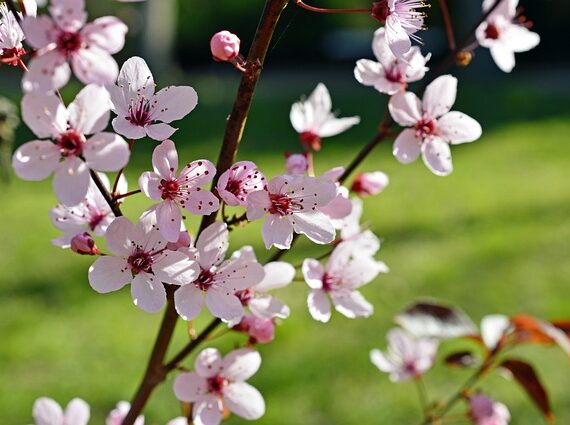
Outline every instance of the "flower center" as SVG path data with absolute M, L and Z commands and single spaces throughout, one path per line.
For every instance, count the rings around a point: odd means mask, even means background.
M 386 74 L 385 75 L 387 80 L 394 83 L 404 83 L 405 81 L 403 73 L 401 71 L 400 66 L 396 63 L 394 63 L 391 67 L 386 70 Z
M 276 214 L 282 216 L 284 216 L 291 212 L 292 208 L 292 202 L 287 194 L 281 194 L 279 193 L 275 194 L 271 193 L 269 194 L 271 205 L 268 210 L 270 214 Z
M 309 131 L 305 131 L 307 132 L 303 132 L 299 135 L 302 145 L 308 150 L 313 150 L 318 151 L 321 147 L 321 140 L 319 136 L 313 132 Z
M 20 58 L 26 55 L 27 53 L 25 49 L 21 47 L 13 47 L 15 48 L 0 49 L 2 53 L 0 55 L 0 63 L 5 64 L 12 66 L 20 66 Z
M 216 376 L 209 378 L 208 377 L 207 383 L 209 392 L 220 395 L 221 394 L 223 389 L 226 385 L 227 384 L 227 380 L 222 377 L 223 376 L 217 375 Z
M 226 187 L 226 191 L 227 191 L 233 194 L 234 196 L 238 197 L 241 193 L 241 184 L 239 180 L 234 179 L 230 179 L 227 184 Z
M 335 285 L 335 280 L 333 276 L 331 274 L 325 273 L 322 279 L 322 288 L 325 292 L 329 292 L 334 289 Z
M 69 130 L 60 135 L 57 141 L 57 143 L 60 148 L 61 155 L 65 157 L 70 156 L 80 156 L 83 151 L 83 146 L 86 141 L 85 137 L 80 133 L 74 130 Z
M 92 216 L 89 221 L 89 226 L 92 231 L 94 231 L 97 226 L 102 222 L 106 215 L 101 213 L 97 213 Z
M 500 34 L 499 28 L 496 25 L 492 23 L 488 23 L 488 24 L 485 30 L 485 37 L 488 39 L 496 40 L 499 38 Z
M 138 248 L 128 259 L 127 261 L 131 268 L 132 273 L 136 275 L 141 272 L 147 272 L 147 273 L 151 272 L 151 268 L 153 263 L 152 256 L 148 253 Z
M 150 111 L 150 104 L 149 100 L 143 97 L 141 97 L 129 104 L 129 115 L 126 119 L 134 125 L 140 126 L 144 126 L 151 122 Z
M 213 273 L 209 270 L 202 269 L 198 277 L 195 282 L 199 289 L 203 291 L 207 291 L 212 285 L 214 281 L 214 273 Z
M 80 34 L 72 32 L 61 32 L 58 37 L 57 42 L 57 46 L 59 50 L 65 52 L 63 53 L 69 54 L 73 53 L 83 47 L 83 42 Z
M 253 290 L 251 289 L 247 289 L 235 292 L 235 294 L 239 299 L 241 301 L 242 305 L 247 306 L 249 302 L 253 299 L 255 294 Z
M 416 131 L 416 136 L 424 139 L 434 135 L 437 129 L 437 125 L 436 120 L 429 118 L 425 117 L 418 121 L 414 127 Z
M 167 180 L 161 179 L 159 188 L 162 192 L 161 196 L 163 200 L 173 200 L 179 195 L 180 185 L 176 180 Z

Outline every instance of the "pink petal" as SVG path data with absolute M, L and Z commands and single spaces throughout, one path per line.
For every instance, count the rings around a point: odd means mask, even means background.
M 144 59 L 135 56 L 128 59 L 122 66 L 118 77 L 117 84 L 123 91 L 125 99 L 137 99 L 139 95 L 150 99 L 154 93 L 155 87 L 154 79 L 150 70 Z
M 258 220 L 265 216 L 268 209 L 271 205 L 269 194 L 266 190 L 258 190 L 260 191 L 253 192 L 249 194 L 246 200 L 247 202 L 247 219 L 250 221 Z
M 146 134 L 151 138 L 158 141 L 162 141 L 167 139 L 171 137 L 177 130 L 177 129 L 167 124 L 163 123 L 157 123 L 155 124 L 150 124 L 145 127 Z
M 63 424 L 63 412 L 59 404 L 50 398 L 43 397 L 36 400 L 33 407 L 33 415 L 36 425 L 59 425 Z
M 206 378 L 212 377 L 216 375 L 220 372 L 220 368 L 222 364 L 222 359 L 220 353 L 217 349 L 213 348 L 207 348 L 202 350 L 196 358 L 194 365 L 195 369 L 199 376 Z
M 428 85 L 424 93 L 422 105 L 424 111 L 431 118 L 437 118 L 449 112 L 454 103 L 455 103 L 457 91 L 457 79 L 450 75 L 444 75 L 437 78 Z
M 80 203 L 85 197 L 89 188 L 90 180 L 89 170 L 85 162 L 76 157 L 67 157 L 64 161 L 60 163 L 55 171 L 53 183 L 54 190 L 59 201 L 63 204 L 69 206 L 74 206 Z
M 206 380 L 194 372 L 189 373 L 182 373 L 174 380 L 173 390 L 175 395 L 178 400 L 189 403 L 196 402 L 206 394 L 208 388 Z
M 15 152 L 12 159 L 12 165 L 17 176 L 25 180 L 29 180 L 38 181 L 46 178 L 57 169 L 61 156 L 59 149 L 55 144 L 47 141 L 33 141 L 25 144 L 18 148 Z
M 257 372 L 261 364 L 261 356 L 258 352 L 250 348 L 244 348 L 242 349 L 235 350 L 225 356 L 222 362 L 222 373 L 223 377 L 231 381 L 246 381 Z
M 142 272 L 135 277 L 133 279 L 131 283 L 131 294 L 134 304 L 143 310 L 149 313 L 155 313 L 162 309 L 162 308 L 166 302 L 166 292 L 161 281 L 152 275 Z
M 356 66 L 354 69 L 354 75 L 357 81 L 366 86 L 374 86 L 378 79 L 384 76 L 384 71 L 382 65 L 378 63 L 371 60 L 365 59 L 361 59 L 356 62 Z
M 393 15 L 388 16 L 386 22 L 385 27 L 386 41 L 391 50 L 396 57 L 401 58 L 411 49 L 411 41 L 409 35 L 399 22 L 399 18 L 392 14 Z
M 372 43 L 372 49 L 376 58 L 377 58 L 379 63 L 384 67 L 392 66 L 396 58 L 390 47 L 386 41 L 386 29 L 382 27 L 375 31 Z
M 293 236 L 293 227 L 287 217 L 281 217 L 277 215 L 269 215 L 263 223 L 262 232 L 263 240 L 267 249 L 269 249 L 274 245 L 280 249 L 288 249 L 290 248 Z
M 164 179 L 172 179 L 178 168 L 178 156 L 174 142 L 170 140 L 165 140 L 154 149 L 152 157 L 152 162 L 155 173 Z
M 118 133 L 124 136 L 129 139 L 133 139 L 134 140 L 144 138 L 146 134 L 145 128 L 141 126 L 135 125 L 130 122 L 125 118 L 121 116 L 117 116 L 112 122 L 113 129 Z
M 80 133 L 87 135 L 94 134 L 103 131 L 107 126 L 110 114 L 109 93 L 102 87 L 92 84 L 83 88 L 78 94 L 73 102 L 68 106 L 69 120 L 71 127 Z
M 112 256 L 104 256 L 97 259 L 93 265 L 89 269 L 88 277 L 91 287 L 96 291 L 100 293 L 106 293 L 116 291 L 122 288 L 132 279 L 132 275 L 127 263 L 126 259 Z
M 405 164 L 411 163 L 417 159 L 421 150 L 421 140 L 417 138 L 413 129 L 405 129 L 399 134 L 394 143 L 393 148 L 393 155 L 397 158 L 400 163 Z
M 360 117 L 354 116 L 355 117 L 335 118 L 331 118 L 326 121 L 319 129 L 318 134 L 321 137 L 329 137 L 337 135 L 343 132 L 360 123 Z
M 157 102 L 154 111 L 153 117 L 157 120 L 167 123 L 184 118 L 188 114 L 195 108 L 198 102 L 198 96 L 196 92 L 192 87 L 186 86 L 171 86 L 161 89 L 155 96 L 153 100 Z
M 192 284 L 188 284 L 180 287 L 175 293 L 175 306 L 178 313 L 184 320 L 188 321 L 193 320 L 199 315 L 204 303 L 203 291 Z
M 22 20 L 21 26 L 25 34 L 27 43 L 32 47 L 37 50 L 41 49 L 56 41 L 59 32 L 51 18 L 46 15 L 37 17 L 27 16 Z
M 105 85 L 111 84 L 116 80 L 119 71 L 117 63 L 108 52 L 94 45 L 92 45 L 87 48 L 80 50 L 71 57 L 71 62 L 74 73 L 79 80 L 85 84 L 96 83 L 94 84 Z
M 133 242 L 133 238 L 135 234 L 135 227 L 127 217 L 116 217 L 108 227 L 106 235 L 106 243 L 107 247 L 113 254 L 125 257 L 130 255 Z
M 87 14 L 85 8 L 84 0 L 52 0 L 49 9 L 50 13 L 59 27 L 64 31 L 71 32 L 76 32 L 80 30 L 86 22 Z
M 92 169 L 100 171 L 118 171 L 127 165 L 130 155 L 129 147 L 126 141 L 120 136 L 116 134 L 103 132 L 95 135 L 88 139 L 85 145 L 84 151 L 84 155 L 87 165 Z
M 381 351 L 377 349 L 373 349 L 370 353 L 370 361 L 381 371 L 386 373 L 390 373 L 395 370 L 395 366 Z
M 329 321 L 331 316 L 331 307 L 330 302 L 325 292 L 319 289 L 312 289 L 308 296 L 307 302 L 310 314 L 316 320 L 325 323 Z
M 414 126 L 422 117 L 422 109 L 421 102 L 415 94 L 410 92 L 399 92 L 391 97 L 388 105 L 391 116 L 400 126 L 409 127 Z
M 152 199 L 157 200 L 161 200 L 162 194 L 162 190 L 159 188 L 161 184 L 160 183 L 162 179 L 160 176 L 155 173 L 151 172 L 145 172 L 141 174 L 138 182 L 140 188 L 146 196 Z
M 271 290 L 283 288 L 291 283 L 295 275 L 295 269 L 291 264 L 284 262 L 279 261 L 267 263 L 264 267 L 265 276 L 261 282 L 255 286 L 256 291 L 263 292 Z
M 42 92 L 44 93 L 62 88 L 69 80 L 71 73 L 70 67 L 67 62 L 66 57 L 57 50 L 52 50 L 33 58 L 28 64 L 29 72 L 23 75 L 22 86 L 25 92 Z
M 237 320 L 245 314 L 240 300 L 233 294 L 226 292 L 228 290 L 211 287 L 206 294 L 206 304 L 211 312 L 214 316 L 226 321 L 230 321 Z
M 248 306 L 252 313 L 258 317 L 269 319 L 276 318 L 286 319 L 290 314 L 290 308 L 274 297 L 270 296 L 258 296 L 249 301 Z
M 231 258 L 222 264 L 216 271 L 216 282 L 221 288 L 233 292 L 250 288 L 259 283 L 263 278 L 265 273 L 263 268 L 259 263 L 249 261 L 245 259 L 241 259 Z
M 114 54 L 122 50 L 125 42 L 125 36 L 128 31 L 128 27 L 118 18 L 111 16 L 105 16 L 94 20 L 93 22 L 86 25 L 81 32 L 81 34 L 86 41 L 97 46 L 111 54 Z
M 331 293 L 331 297 L 336 310 L 348 318 L 369 317 L 373 312 L 373 306 L 364 298 L 360 292 L 356 291 L 344 292 L 335 292 Z
M 52 93 L 47 94 L 37 93 L 29 93 L 24 95 L 22 102 L 22 115 L 25 123 L 39 138 L 57 138 L 59 135 L 67 130 L 68 112 L 58 96 Z
M 323 207 L 320 207 L 319 210 L 333 220 L 338 220 L 342 219 L 346 217 L 351 214 L 352 208 L 352 203 L 350 199 L 346 196 L 340 193 L 332 200 L 332 201 Z
M 452 144 L 457 144 L 475 141 L 482 136 L 482 129 L 479 123 L 472 118 L 460 112 L 452 111 L 441 117 L 437 122 L 437 126 L 443 138 Z
M 324 267 L 318 260 L 312 259 L 304 259 L 302 266 L 302 270 L 303 276 L 307 284 L 313 289 L 318 289 L 322 288 L 322 279 L 324 275 L 325 271 Z
M 175 242 L 178 240 L 180 233 L 180 227 L 182 220 L 182 215 L 177 204 L 173 201 L 169 200 L 165 200 L 154 207 L 157 215 L 157 222 L 162 235 L 168 242 Z
M 335 230 L 329 218 L 319 211 L 310 211 L 312 212 L 301 213 L 293 215 L 292 222 L 293 227 L 296 233 L 304 234 L 312 241 L 318 244 L 327 244 L 332 242 L 335 238 Z
M 222 407 L 216 395 L 211 395 L 198 400 L 193 407 L 193 425 L 219 425 L 222 420 Z
M 153 265 L 153 272 L 157 278 L 163 282 L 178 285 L 185 285 L 191 283 L 198 277 L 199 271 L 198 263 L 189 259 L 186 255 L 181 252 L 168 250 L 165 250 L 158 260 Z
M 422 145 L 422 155 L 425 165 L 435 174 L 439 176 L 445 176 L 450 174 L 453 169 L 449 144 L 437 138 L 425 141 Z
M 194 187 L 202 186 L 210 183 L 214 177 L 216 173 L 216 168 L 210 161 L 206 160 L 196 160 L 186 165 L 180 174 L 180 179 L 187 178 L 187 182 Z
M 337 195 L 337 186 L 330 178 L 326 177 L 287 176 L 282 187 L 289 195 L 294 202 L 302 203 L 305 209 L 315 211 L 317 207 L 324 206 L 330 203 Z
M 297 133 L 301 133 L 309 130 L 312 123 L 313 118 L 312 109 L 305 108 L 303 102 L 297 102 L 292 105 L 290 113 L 290 120 L 293 127 Z
M 219 264 L 223 261 L 229 245 L 229 233 L 225 223 L 217 221 L 209 226 L 200 234 L 196 243 L 196 247 L 199 252 L 199 261 L 202 268 L 208 270 L 213 266 Z
M 234 382 L 225 387 L 223 391 L 224 397 L 224 404 L 233 413 L 248 420 L 256 420 L 263 416 L 265 412 L 265 403 L 263 398 L 259 391 L 252 386 L 244 382 Z
M 307 100 L 307 101 L 313 108 L 318 114 L 327 113 L 331 111 L 332 107 L 332 103 L 331 99 L 330 94 L 327 88 L 323 83 L 319 83 L 313 91 Z
M 209 215 L 218 210 L 220 206 L 219 204 L 219 200 L 213 193 L 208 190 L 199 189 L 197 190 L 189 190 L 188 197 L 184 205 L 185 209 L 194 214 L 199 215 Z
M 67 405 L 64 416 L 64 424 L 83 425 L 87 425 L 90 418 L 90 409 L 88 404 L 84 400 L 77 398 L 75 398 Z

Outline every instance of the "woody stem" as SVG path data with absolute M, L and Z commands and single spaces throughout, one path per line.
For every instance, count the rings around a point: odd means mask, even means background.
M 305 3 L 301 0 L 295 0 L 295 3 L 302 8 L 313 12 L 320 13 L 334 13 L 338 14 L 343 13 L 371 13 L 371 9 L 333 9 L 321 8 L 312 6 Z

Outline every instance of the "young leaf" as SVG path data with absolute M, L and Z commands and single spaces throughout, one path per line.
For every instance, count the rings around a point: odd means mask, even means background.
M 470 351 L 458 351 L 447 356 L 444 360 L 445 364 L 450 367 L 463 368 L 468 367 L 472 367 L 478 363 L 477 357 Z
M 570 339 L 564 329 L 552 324 L 530 316 L 522 315 L 518 315 L 511 318 L 512 323 L 515 328 L 515 332 L 516 342 L 520 344 L 528 343 L 532 344 L 557 345 L 561 348 L 570 356 Z M 560 326 L 568 325 L 568 322 L 559 322 Z

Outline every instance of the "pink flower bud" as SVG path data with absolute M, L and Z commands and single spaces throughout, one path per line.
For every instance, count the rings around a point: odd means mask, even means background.
M 274 339 L 275 333 L 275 325 L 272 319 L 262 318 L 252 315 L 248 315 L 243 318 L 241 322 L 232 329 L 249 334 L 251 341 L 255 343 L 265 344 L 270 342 Z
M 186 248 L 190 247 L 191 243 L 191 237 L 188 231 L 181 231 L 178 240 L 175 242 L 169 242 L 166 247 L 169 250 L 176 251 L 181 248 Z
M 389 179 L 387 175 L 382 172 L 378 171 L 376 172 L 364 173 L 360 173 L 355 179 L 350 190 L 361 196 L 370 196 L 375 195 L 383 191 L 389 183 Z
M 211 51 L 215 61 L 230 61 L 239 55 L 240 43 L 239 37 L 228 31 L 220 31 L 213 36 L 210 42 Z
M 94 240 L 88 232 L 74 236 L 71 241 L 71 249 L 72 251 L 81 255 L 98 255 L 100 252 L 97 247 Z
M 288 175 L 306 175 L 309 165 L 306 155 L 302 154 L 291 154 L 287 156 L 286 163 L 286 167 Z
M 511 416 L 507 407 L 503 403 L 496 402 L 482 394 L 475 394 L 469 399 L 470 405 L 470 409 L 469 414 L 473 420 L 475 425 L 507 425 L 510 421 Z

